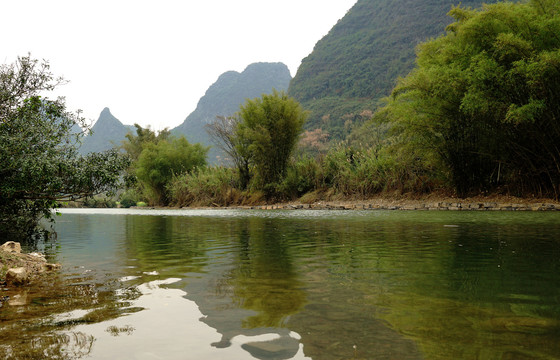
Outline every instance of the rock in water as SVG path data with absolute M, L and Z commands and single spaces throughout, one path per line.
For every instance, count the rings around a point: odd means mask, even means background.
M 6 274 L 6 283 L 9 285 L 18 286 L 23 285 L 28 282 L 29 279 L 28 274 L 25 268 L 23 267 L 19 267 L 17 268 L 13 268 L 8 270 Z

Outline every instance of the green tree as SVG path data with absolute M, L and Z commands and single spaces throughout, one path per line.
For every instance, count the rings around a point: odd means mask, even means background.
M 405 78 L 400 80 L 385 111 L 397 131 L 403 144 L 413 144 L 428 156 L 439 159 L 452 184 L 460 195 L 475 191 L 494 189 L 504 185 L 524 191 L 537 191 L 544 195 L 558 196 L 560 180 L 560 86 L 560 13 L 557 1 L 536 0 L 525 3 L 501 3 L 485 6 L 480 10 L 456 7 L 449 13 L 456 21 L 448 26 L 446 35 L 422 44 L 418 49 L 417 67 Z
M 275 91 L 271 94 L 265 94 L 260 98 L 248 100 L 240 108 L 238 115 L 240 119 L 235 132 L 239 140 L 236 146 L 243 147 L 242 152 L 247 152 L 255 171 L 255 186 L 260 189 L 264 189 L 269 195 L 273 192 L 275 187 L 281 182 L 286 172 L 289 159 L 302 132 L 306 115 L 299 103 L 282 92 Z
M 135 166 L 136 171 L 136 175 L 143 188 L 150 203 L 158 205 L 167 205 L 169 201 L 169 186 L 173 177 L 189 172 L 195 169 L 206 165 L 206 156 L 209 149 L 199 144 L 191 144 L 182 136 L 178 138 L 172 138 L 155 143 L 151 142 L 146 145 L 142 151 Z
M 127 153 L 134 161 L 138 160 L 139 156 L 146 145 L 152 143 L 156 143 L 160 141 L 165 140 L 170 136 L 170 131 L 166 128 L 158 133 L 157 133 L 149 128 L 150 127 L 144 128 L 139 125 L 135 123 L 134 125 L 136 129 L 136 134 L 129 132 L 125 137 L 127 138 L 122 142 L 122 147 Z
M 27 56 L 18 58 L 14 64 L 0 66 L 0 234 L 29 234 L 35 230 L 39 220 L 43 217 L 52 218 L 51 209 L 56 208 L 60 201 L 74 200 L 113 190 L 120 185 L 121 173 L 128 165 L 128 159 L 119 155 L 116 151 L 111 151 L 80 156 L 77 149 L 84 133 L 80 126 L 85 127 L 85 123 L 79 115 L 67 111 L 63 97 L 53 101 L 39 95 L 52 90 L 64 82 L 62 78 L 55 78 L 50 71 L 48 63 L 38 61 Z

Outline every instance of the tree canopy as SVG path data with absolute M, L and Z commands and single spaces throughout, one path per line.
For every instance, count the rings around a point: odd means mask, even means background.
M 169 191 L 168 186 L 173 178 L 182 174 L 187 173 L 199 167 L 206 165 L 206 156 L 209 149 L 199 144 L 191 144 L 182 136 L 178 138 L 172 137 L 168 139 L 155 142 L 151 142 L 145 145 L 137 160 L 135 167 L 136 175 L 142 186 L 144 191 L 151 203 L 159 205 L 167 205 L 169 201 Z
M 289 159 L 303 130 L 306 114 L 299 103 L 285 93 L 275 91 L 271 94 L 263 94 L 261 98 L 249 99 L 240 108 L 238 115 L 240 119 L 236 131 L 237 136 L 243 140 L 237 142 L 236 146 L 247 146 L 247 150 L 255 171 L 255 186 L 263 189 L 272 188 L 278 184 L 285 174 Z
M 456 20 L 447 27 L 446 35 L 422 44 L 418 49 L 417 66 L 408 76 L 400 80 L 382 114 L 391 122 L 402 143 L 420 149 L 424 158 L 432 156 L 440 161 L 452 184 L 459 194 L 463 195 L 471 191 L 481 191 L 503 186 L 515 187 L 519 191 L 558 196 L 560 180 L 560 30 L 560 14 L 557 0 L 535 0 L 527 3 L 501 3 L 484 6 L 480 11 L 456 6 L 449 14 Z
M 28 233 L 34 230 L 41 217 L 51 218 L 52 214 L 51 209 L 57 207 L 60 201 L 76 200 L 115 189 L 120 182 L 121 171 L 128 166 L 128 160 L 114 151 L 95 153 L 84 156 L 78 155 L 78 149 L 85 125 L 84 121 L 78 114 L 67 111 L 63 97 L 53 100 L 40 96 L 65 82 L 60 78 L 55 78 L 50 71 L 48 63 L 39 61 L 28 56 L 19 58 L 15 63 L 0 66 L 0 233 Z

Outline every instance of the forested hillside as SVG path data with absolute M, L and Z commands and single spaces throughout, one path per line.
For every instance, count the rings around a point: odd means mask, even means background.
M 216 82 L 209 87 L 205 94 L 199 101 L 195 110 L 185 120 L 182 124 L 170 131 L 175 135 L 184 135 L 190 143 L 201 143 L 207 146 L 212 144 L 205 128 L 206 124 L 215 120 L 217 116 L 231 116 L 238 111 L 240 106 L 247 99 L 252 99 L 272 92 L 273 88 L 279 91 L 287 90 L 291 77 L 288 67 L 282 63 L 252 63 L 241 73 L 229 71 L 221 75 Z M 210 162 L 216 162 L 216 157 L 221 155 L 214 145 L 210 150 L 208 158 Z
M 289 94 L 301 102 L 305 109 L 312 110 L 306 126 L 307 129 L 321 128 L 327 131 L 332 138 L 341 139 L 351 131 L 352 127 L 368 119 L 377 107 L 379 100 L 389 94 L 399 76 L 405 76 L 414 66 L 415 48 L 419 43 L 443 33 L 446 25 L 453 20 L 446 15 L 454 5 L 459 5 L 459 0 L 359 0 L 356 4 L 331 30 L 326 36 L 317 43 L 312 53 L 304 59 L 289 87 Z M 461 2 L 463 7 L 479 7 L 484 1 L 478 0 L 465 0 Z M 491 3 L 496 1 L 490 0 L 484 2 Z

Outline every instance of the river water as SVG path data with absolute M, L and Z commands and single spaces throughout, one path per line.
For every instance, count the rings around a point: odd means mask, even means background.
M 46 253 L 49 261 L 63 263 L 63 271 L 36 288 L 9 293 L 11 304 L 0 307 L 0 358 L 117 359 L 503 359 L 560 359 L 560 212 L 342 211 L 162 210 L 64 209 L 56 221 L 57 240 L 32 246 Z

